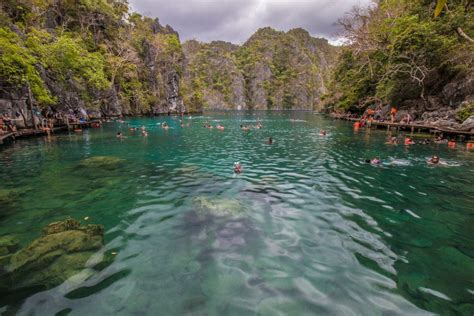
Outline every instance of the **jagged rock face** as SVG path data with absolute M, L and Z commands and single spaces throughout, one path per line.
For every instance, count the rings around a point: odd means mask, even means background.
M 240 47 L 232 44 L 218 41 L 205 44 L 194 41 L 189 41 L 184 44 L 184 51 L 186 58 L 186 68 L 185 83 L 188 96 L 202 90 L 202 103 L 205 108 L 243 109 L 313 109 L 318 107 L 321 95 L 326 92 L 326 83 L 329 78 L 329 71 L 334 63 L 337 49 L 329 44 L 326 40 L 314 38 L 302 29 L 295 29 L 288 32 L 279 32 L 269 28 L 263 28 L 258 31 L 245 43 Z
M 184 43 L 183 48 L 185 56 L 185 72 L 183 80 L 183 85 L 185 89 L 185 97 L 191 105 L 196 109 L 208 108 L 217 109 L 241 109 L 245 108 L 245 102 L 244 79 L 240 71 L 237 66 L 237 61 L 234 54 L 238 50 L 238 46 L 228 43 L 220 41 L 212 42 L 208 44 L 192 40 Z M 193 99 L 196 94 L 202 95 L 202 100 L 198 101 Z

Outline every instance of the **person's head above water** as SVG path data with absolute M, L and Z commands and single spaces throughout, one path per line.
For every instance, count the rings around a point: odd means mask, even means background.
M 271 136 L 268 140 L 268 144 L 270 144 L 270 146 L 273 142 L 273 140 Z
M 439 156 L 435 155 L 433 156 L 432 157 L 429 162 L 435 164 L 439 163 L 440 159 Z

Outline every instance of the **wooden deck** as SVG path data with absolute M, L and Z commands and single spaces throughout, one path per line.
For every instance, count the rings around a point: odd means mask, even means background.
M 374 121 L 370 124 L 372 128 L 385 128 L 388 130 L 392 129 L 401 130 L 407 130 L 413 133 L 418 132 L 418 133 L 425 132 L 432 133 L 434 134 L 439 133 L 448 134 L 453 136 L 457 135 L 461 135 L 470 137 L 474 136 L 474 131 L 467 131 L 445 128 L 428 125 L 424 124 L 420 124 L 414 123 L 415 124 L 396 123 L 388 122 Z M 355 122 L 362 120 L 359 118 L 354 118 L 334 117 L 334 119 L 345 120 Z
M 8 142 L 12 142 L 19 138 L 21 138 L 39 135 L 47 135 L 47 131 L 40 129 L 37 130 L 33 129 L 22 129 L 15 132 L 11 132 L 4 134 L 0 135 L 0 145 Z M 65 125 L 57 125 L 53 127 L 52 132 L 72 130 L 85 128 L 89 128 L 98 123 L 100 124 L 100 121 L 90 121 L 88 122 L 79 122 L 69 123 L 69 125 L 63 124 Z

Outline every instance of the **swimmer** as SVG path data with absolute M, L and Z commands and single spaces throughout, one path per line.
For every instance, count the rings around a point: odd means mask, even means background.
M 450 141 L 449 139 L 448 146 L 452 148 L 456 147 L 456 141 L 455 139 L 451 139 Z
M 217 124 L 216 128 L 222 131 L 226 128 L 225 127 L 219 124 Z
M 245 131 L 246 132 L 250 131 L 248 130 L 250 129 L 246 126 L 240 125 L 241 130 Z
M 148 136 L 148 132 L 146 131 L 142 131 L 141 134 L 142 136 L 147 137 Z
M 167 123 L 165 122 L 163 123 L 162 123 L 161 127 L 166 130 L 168 130 L 169 127 Z
M 404 141 L 404 144 L 407 145 L 414 145 L 415 143 L 410 137 L 406 137 Z
M 119 138 L 123 138 L 123 134 L 121 132 L 117 132 L 116 137 Z
M 271 136 L 270 138 L 269 138 L 267 143 L 270 145 L 274 144 L 273 143 L 273 140 Z
M 146 127 L 145 129 L 145 126 L 141 125 L 143 126 L 140 127 L 141 131 L 145 131 Z
M 368 159 L 367 158 L 366 163 L 369 163 L 373 165 L 378 165 L 382 163 L 382 161 L 377 157 L 376 157 L 372 159 Z
M 392 137 L 390 138 L 389 138 L 387 142 L 386 143 L 386 144 L 393 145 L 398 145 L 398 141 L 397 137 Z
M 256 129 L 261 129 L 263 127 L 261 123 L 259 122 L 257 122 L 256 127 Z
M 439 156 L 433 155 L 435 156 L 433 156 L 426 162 L 431 165 L 435 165 L 440 163 L 440 159 Z
M 326 136 L 327 135 L 327 131 L 323 130 L 321 130 L 319 134 L 321 136 Z
M 446 143 L 447 141 L 447 140 L 442 138 L 441 136 L 437 136 L 435 140 L 435 143 L 439 144 Z
M 243 169 L 242 171 L 242 167 L 240 163 L 241 162 L 235 162 L 234 165 L 234 173 L 238 174 L 242 173 Z
M 421 144 L 425 145 L 429 145 L 430 144 L 430 140 L 429 139 L 425 139 L 421 141 Z

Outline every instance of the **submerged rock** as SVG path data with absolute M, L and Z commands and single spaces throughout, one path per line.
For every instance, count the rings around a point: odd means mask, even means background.
M 19 242 L 17 239 L 10 236 L 1 236 L 0 239 L 0 256 L 5 256 L 11 254 L 15 252 L 19 249 Z
M 77 220 L 71 219 L 50 224 L 43 229 L 43 236 L 33 241 L 30 245 L 11 255 L 9 262 L 4 268 L 7 274 L 6 280 L 9 280 L 11 288 L 39 287 L 46 288 L 50 288 L 60 284 L 72 276 L 80 272 L 85 268 L 88 261 L 103 245 L 103 237 L 104 229 L 102 225 L 93 225 L 81 226 Z
M 196 212 L 199 217 L 204 217 L 208 215 L 219 216 L 239 216 L 243 214 L 245 209 L 244 207 L 238 200 L 234 199 L 216 198 L 212 199 L 204 197 L 196 197 L 193 201 L 196 208 Z
M 80 167 L 90 168 L 105 169 L 111 170 L 120 167 L 124 160 L 116 157 L 104 156 L 95 156 L 97 157 L 92 157 L 82 160 L 79 164 Z

